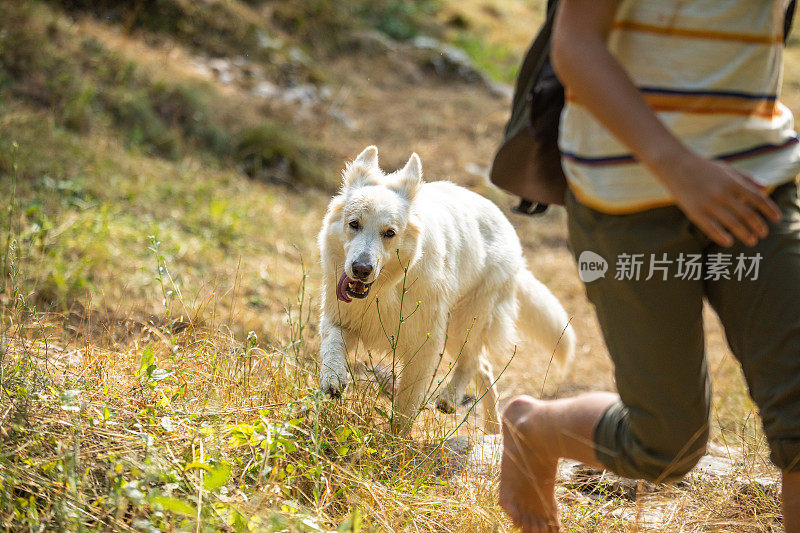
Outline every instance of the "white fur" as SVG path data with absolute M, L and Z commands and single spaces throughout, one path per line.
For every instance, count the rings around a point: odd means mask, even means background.
M 554 354 L 554 360 L 564 366 L 573 356 L 575 337 L 567 315 L 555 296 L 527 269 L 518 237 L 505 216 L 490 200 L 449 182 L 423 182 L 419 157 L 414 153 L 404 168 L 386 176 L 378 166 L 377 149 L 371 145 L 344 169 L 342 191 L 331 200 L 319 237 L 323 273 L 321 325 L 321 389 L 338 396 L 348 382 L 347 349 L 355 350 L 358 341 L 372 353 L 392 353 L 399 379 L 394 394 L 395 419 L 402 425 L 411 424 L 426 398 L 442 353 L 447 352 L 456 362 L 448 384 L 439 393 L 438 408 L 449 411 L 455 408 L 471 378 L 476 378 L 486 413 L 486 429 L 497 433 L 499 426 L 495 380 L 486 352 L 492 352 L 501 358 L 513 355 L 519 332 Z M 357 259 L 374 267 L 367 282 L 374 282 L 367 297 L 346 303 L 337 299 L 336 288 L 343 271 L 353 279 L 352 262 Z M 348 225 L 356 219 L 360 226 L 356 231 Z M 397 234 L 391 238 L 383 236 L 389 228 Z

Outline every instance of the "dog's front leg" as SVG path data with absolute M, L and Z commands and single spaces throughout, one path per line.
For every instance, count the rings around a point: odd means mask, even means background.
M 341 327 L 331 322 L 324 316 L 320 323 L 321 340 L 320 355 L 321 359 L 320 376 L 320 389 L 334 397 L 340 397 L 348 382 L 348 372 L 346 356 L 346 346 L 344 333 Z

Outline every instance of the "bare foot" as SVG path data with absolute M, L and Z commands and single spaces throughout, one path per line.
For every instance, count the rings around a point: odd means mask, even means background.
M 555 478 L 559 456 L 551 450 L 547 439 L 554 440 L 553 429 L 546 404 L 527 396 L 521 396 L 513 399 L 504 411 L 502 423 L 504 449 L 502 454 L 499 494 L 499 503 L 523 533 L 549 533 L 561 531 L 554 491 Z

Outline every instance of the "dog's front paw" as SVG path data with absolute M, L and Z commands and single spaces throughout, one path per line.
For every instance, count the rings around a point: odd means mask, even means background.
M 455 413 L 459 404 L 463 406 L 468 406 L 474 404 L 476 400 L 474 396 L 467 394 L 461 395 L 459 398 L 456 392 L 452 390 L 448 387 L 443 390 L 438 397 L 436 403 L 436 408 L 440 411 L 447 414 Z
M 335 369 L 331 368 L 323 368 L 323 369 L 320 381 L 320 387 L 321 391 L 328 394 L 334 398 L 340 398 L 348 383 L 348 376 L 346 368 L 339 368 Z
M 456 405 L 452 398 L 450 398 L 448 394 L 443 394 L 438 397 L 436 404 L 436 408 L 440 411 L 444 413 L 449 414 L 455 413 L 456 409 Z

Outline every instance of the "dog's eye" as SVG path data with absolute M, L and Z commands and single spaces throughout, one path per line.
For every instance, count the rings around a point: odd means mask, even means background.
M 384 237 L 387 238 L 391 238 L 395 236 L 396 235 L 395 231 L 391 229 L 387 229 L 383 234 Z
M 359 230 L 360 228 L 360 223 L 356 220 L 354 220 L 349 223 L 349 225 L 350 227 L 355 230 Z

